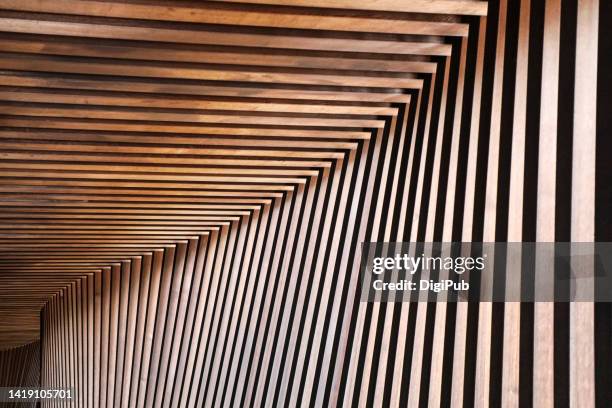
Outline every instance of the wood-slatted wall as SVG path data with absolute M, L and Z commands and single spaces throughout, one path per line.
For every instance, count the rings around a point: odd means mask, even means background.
M 40 342 L 37 341 L 17 347 L 0 350 L 0 387 L 38 387 L 40 383 L 41 351 Z M 5 408 L 19 407 L 28 408 L 32 408 L 36 406 L 36 402 L 24 402 L 20 403 L 8 402 L 0 402 L 0 407 Z
M 537 406 L 608 407 L 612 399 L 612 309 L 608 303 L 360 303 L 357 274 L 362 241 L 612 241 L 611 141 L 609 136 L 610 2 L 599 0 L 400 1 L 257 0 L 197 2 L 38 0 L 0 0 L 0 229 L 0 295 L 3 314 L 0 338 L 5 344 L 36 338 L 41 306 L 42 384 L 77 387 L 77 406 L 410 406 Z

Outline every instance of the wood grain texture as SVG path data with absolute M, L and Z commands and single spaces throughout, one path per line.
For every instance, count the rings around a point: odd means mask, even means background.
M 358 275 L 363 241 L 594 241 L 596 217 L 597 120 L 598 38 L 607 27 L 599 19 L 600 2 L 592 0 L 401 1 L 253 0 L 183 1 L 131 0 L 0 0 L 0 351 L 0 373 L 15 372 L 16 364 L 2 365 L 2 356 L 41 342 L 40 354 L 27 359 L 39 365 L 42 386 L 75 387 L 78 407 L 372 406 L 383 407 L 594 406 L 600 373 L 596 374 L 593 345 L 603 343 L 592 303 L 558 306 L 551 304 L 445 303 L 445 296 L 400 303 L 362 302 Z M 505 275 L 506 289 L 520 287 L 522 277 Z M 46 401 L 42 406 L 69 406 Z

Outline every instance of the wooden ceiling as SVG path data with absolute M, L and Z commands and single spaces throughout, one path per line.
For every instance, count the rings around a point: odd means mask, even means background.
M 246 222 L 252 214 L 327 180 L 363 159 L 369 139 L 405 131 L 405 117 L 398 123 L 398 113 L 424 101 L 419 95 L 424 83 L 441 74 L 438 67 L 451 55 L 451 42 L 468 36 L 467 18 L 486 15 L 486 1 L 399 1 L 255 0 L 190 2 L 186 1 L 0 0 L 0 348 L 12 347 L 38 338 L 40 310 L 50 298 L 77 280 L 134 256 L 208 234 L 227 225 Z M 350 211 L 352 198 L 335 183 L 324 199 Z M 347 176 L 345 187 L 369 181 L 360 173 Z M 320 255 L 331 249 L 332 237 L 319 248 Z M 317 212 L 321 203 L 307 202 Z

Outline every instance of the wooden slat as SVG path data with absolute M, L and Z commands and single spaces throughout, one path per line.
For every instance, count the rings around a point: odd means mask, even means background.
M 412 1 L 408 3 L 395 0 L 373 1 L 364 1 L 357 3 L 347 0 L 336 0 L 332 1 L 326 0 L 317 0 L 313 1 L 309 0 L 214 0 L 216 1 L 279 5 L 348 9 L 388 11 L 422 13 L 451 14 L 486 15 L 487 7 L 487 3 L 483 1 L 470 1 L 420 0 Z
M 1 0 L 0 8 L 8 8 L 13 10 L 81 15 L 128 18 L 136 18 L 152 20 L 190 22 L 244 26 L 321 30 L 357 31 L 361 32 L 407 34 L 463 36 L 467 35 L 467 27 L 461 24 L 438 22 L 425 22 L 408 20 L 359 17 L 339 17 L 324 14 L 315 15 L 287 12 L 273 12 L 252 10 L 246 14 L 239 9 L 215 7 L 210 4 L 203 4 L 199 7 L 188 7 L 177 4 L 168 5 L 161 3 L 139 4 L 135 2 L 112 2 L 91 1 L 87 3 L 71 0 L 48 1 L 42 0 L 33 5 L 13 0 Z
M 599 20 L 600 1 L 594 0 L 577 2 L 575 91 L 574 100 L 574 133 L 572 152 L 571 236 L 571 240 L 577 242 L 595 242 L 595 226 L 597 222 L 595 215 L 595 201 L 596 191 L 595 184 L 597 141 L 597 127 L 596 123 L 597 109 L 597 82 L 593 80 L 597 75 L 598 44 L 600 32 L 599 25 L 607 23 Z M 594 303 L 590 302 L 570 303 L 570 407 L 595 407 L 595 366 L 594 339 L 596 331 L 596 324 L 594 310 Z M 595 284 L 589 273 L 585 278 L 575 280 L 575 292 L 583 299 L 594 298 Z M 576 267 L 588 272 L 596 268 L 592 257 L 586 264 L 577 263 Z

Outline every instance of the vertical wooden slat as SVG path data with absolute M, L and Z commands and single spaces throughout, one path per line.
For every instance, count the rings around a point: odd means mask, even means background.
M 572 194 L 571 217 L 571 238 L 573 242 L 595 242 L 595 169 L 596 157 L 597 71 L 599 24 L 599 10 L 600 2 L 596 0 L 579 0 L 577 10 L 575 90 L 574 99 L 574 133 L 572 153 Z M 595 407 L 594 312 L 594 304 L 590 302 L 578 302 L 570 304 L 570 406 L 575 407 Z M 594 280 L 589 275 L 575 279 L 576 296 L 585 301 L 594 296 Z M 579 260 L 578 270 L 594 273 L 594 259 L 583 263 Z
M 555 242 L 555 218 L 554 218 L 556 177 L 557 111 L 559 71 L 560 0 L 546 0 L 545 11 L 542 69 L 541 108 L 539 140 L 537 218 L 536 240 L 540 242 Z M 553 303 L 537 302 L 534 307 L 534 406 L 552 407 L 554 403 L 554 344 L 553 331 L 554 307 Z M 550 287 L 550 270 L 551 260 L 550 255 L 538 253 L 536 281 L 536 289 Z
M 462 109 L 464 98 L 464 88 L 468 41 L 467 39 L 462 39 L 459 54 L 459 69 L 453 122 L 450 159 L 448 170 L 448 178 L 446 190 L 446 199 L 444 209 L 444 225 L 442 233 L 442 242 L 452 242 L 452 233 L 454 222 L 455 193 L 457 185 L 457 173 Z M 429 388 L 428 403 L 434 406 L 440 406 L 442 398 L 442 383 L 444 356 L 444 345 L 447 337 L 452 335 L 446 331 L 447 305 L 444 300 L 447 294 L 440 294 L 441 302 L 437 304 L 435 317 L 431 364 L 431 381 Z M 441 276 L 442 280 L 448 276 Z
M 428 137 L 434 139 L 435 147 L 433 158 L 430 190 L 429 197 L 423 200 L 428 203 L 427 214 L 422 214 L 426 221 L 425 232 L 423 242 L 434 242 L 434 225 L 437 208 L 438 181 L 440 174 L 441 156 L 446 108 L 451 60 L 447 58 L 443 77 L 440 113 L 437 119 L 437 133 Z M 419 405 L 421 398 L 428 398 L 421 394 L 421 382 L 423 378 L 423 363 L 425 348 L 425 334 L 428 310 L 430 306 L 427 301 L 428 293 L 423 291 L 419 296 L 419 302 L 417 311 L 415 332 L 410 379 L 410 384 L 408 392 L 408 405 Z M 430 271 L 423 270 L 420 279 L 430 280 Z M 419 181 L 419 187 L 426 181 L 426 176 L 423 172 Z M 422 163 L 424 163 L 428 155 L 424 154 Z M 412 226 L 421 224 L 420 220 Z M 414 241 L 421 241 L 419 237 Z M 428 256 L 432 254 L 425 251 Z
M 511 161 L 508 212 L 508 242 L 519 242 L 523 240 L 522 223 L 514 221 L 523 218 L 523 197 L 524 183 L 526 118 L 530 22 L 531 0 L 521 0 L 520 7 L 516 71 Z M 512 301 L 506 303 L 504 307 L 504 326 L 502 380 L 502 402 L 503 406 L 517 407 L 519 403 L 520 357 L 520 342 L 521 334 L 520 330 L 521 308 L 521 303 Z M 508 259 L 507 270 L 511 272 L 507 274 L 506 283 L 507 292 L 512 300 L 516 300 L 516 294 L 520 294 L 521 277 L 520 258 L 515 255 Z
M 131 384 L 132 374 L 134 370 L 134 355 L 136 352 L 136 329 L 139 318 L 139 292 L 141 279 L 141 275 L 143 270 L 143 257 L 139 256 L 132 259 L 131 266 L 128 294 L 129 298 L 128 309 L 126 312 L 127 326 L 125 336 L 125 362 L 123 368 L 123 372 L 121 376 L 122 380 L 122 391 L 120 399 L 120 407 L 127 407 L 130 401 L 131 389 Z
M 472 231 L 474 216 L 474 198 L 476 186 L 476 167 L 478 155 L 478 148 L 480 125 L 480 111 L 479 107 L 481 102 L 486 29 L 487 19 L 483 16 L 479 22 L 479 29 L 474 88 L 468 154 L 468 163 L 465 186 L 464 214 L 462 232 L 462 241 L 469 243 L 472 239 Z M 466 354 L 466 340 L 468 313 L 468 302 L 459 302 L 457 305 L 455 333 L 455 342 L 453 356 L 452 390 L 451 407 L 463 407 L 465 362 Z
M 127 325 L 129 294 L 131 275 L 130 276 L 132 259 L 128 262 L 122 262 L 119 272 L 120 276 L 118 293 L 119 303 L 117 322 L 118 326 L 117 333 L 117 356 L 116 361 L 113 406 L 119 406 L 122 396 L 123 374 L 123 369 L 125 361 L 126 345 L 126 335 Z
M 498 16 L 493 89 L 487 165 L 485 207 L 483 233 L 483 242 L 494 242 L 496 238 L 497 206 L 499 158 L 501 122 L 502 96 L 503 91 L 504 63 L 506 36 L 507 1 L 501 0 L 499 4 L 499 16 Z M 492 302 L 483 302 L 479 305 L 478 324 L 478 337 L 476 363 L 476 375 L 474 400 L 477 407 L 489 407 L 491 355 L 492 317 Z M 481 294 L 487 294 L 492 293 L 493 278 L 489 273 L 481 278 Z

